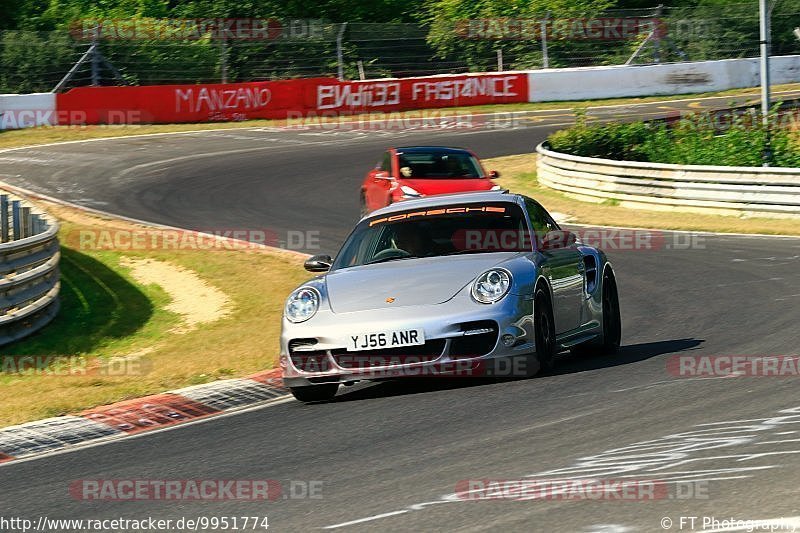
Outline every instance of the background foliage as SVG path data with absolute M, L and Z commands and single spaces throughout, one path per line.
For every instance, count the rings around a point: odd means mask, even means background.
M 676 0 L 661 8 L 658 0 L 185 0 L 0 0 L 0 92 L 49 91 L 89 46 L 87 41 L 76 41 L 68 35 L 70 23 L 83 19 L 256 17 L 260 18 L 324 20 L 336 30 L 342 22 L 349 22 L 344 35 L 345 76 L 357 78 L 359 61 L 369 78 L 494 70 L 498 51 L 502 51 L 505 70 L 539 68 L 544 65 L 540 40 L 466 40 L 455 31 L 458 20 L 495 18 L 534 19 L 590 18 L 600 16 L 658 17 L 667 23 L 668 38 L 646 42 L 635 62 L 686 61 L 754 56 L 758 53 L 758 0 Z M 219 41 L 101 41 L 101 50 L 129 84 L 219 82 L 224 71 L 229 81 L 239 81 L 337 74 L 335 37 L 320 39 L 284 40 L 232 43 L 222 47 Z M 641 44 L 645 37 L 623 41 L 548 40 L 549 67 L 557 67 L 624 63 Z M 800 53 L 800 43 L 792 32 L 800 20 L 800 0 L 776 0 L 772 17 L 774 54 Z M 102 83 L 118 83 L 105 66 Z M 91 78 L 83 71 L 73 84 L 88 84 Z
M 721 121 L 720 116 L 704 113 L 689 115 L 672 124 L 664 122 L 648 122 L 589 124 L 582 120 L 574 127 L 554 133 L 547 140 L 554 151 L 580 156 L 633 161 L 643 161 L 672 164 L 737 166 L 761 166 L 768 133 L 757 113 L 731 116 Z M 785 118 L 794 118 L 794 114 L 779 116 L 777 110 L 772 113 L 769 133 L 774 165 L 785 167 L 800 167 L 799 135 L 795 127 L 791 127 Z

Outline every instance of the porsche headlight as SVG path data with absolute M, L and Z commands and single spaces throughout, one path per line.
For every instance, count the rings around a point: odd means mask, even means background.
M 473 284 L 472 289 L 472 296 L 477 302 L 488 304 L 494 303 L 502 299 L 508 292 L 511 286 L 512 279 L 510 272 L 504 269 L 491 269 L 480 275 Z
M 303 322 L 313 317 L 319 307 L 321 297 L 318 291 L 310 287 L 301 287 L 293 292 L 288 298 L 285 307 L 285 316 L 291 322 L 296 323 Z

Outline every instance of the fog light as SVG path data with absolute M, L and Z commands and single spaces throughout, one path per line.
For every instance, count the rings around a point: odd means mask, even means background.
M 516 339 L 513 335 L 509 334 L 503 334 L 501 338 L 502 343 L 507 347 L 509 347 L 513 345 Z

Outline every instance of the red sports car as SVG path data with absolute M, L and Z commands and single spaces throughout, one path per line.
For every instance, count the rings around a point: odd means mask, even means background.
M 382 159 L 367 175 L 361 187 L 360 200 L 362 217 L 372 211 L 401 200 L 433 195 L 475 191 L 500 190 L 490 179 L 499 178 L 499 173 L 495 171 L 486 172 L 477 156 L 465 149 L 433 146 L 394 147 L 385 152 Z

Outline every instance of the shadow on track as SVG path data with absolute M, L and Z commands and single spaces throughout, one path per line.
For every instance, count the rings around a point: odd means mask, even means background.
M 553 371 L 544 375 L 561 375 L 613 367 L 642 361 L 656 356 L 681 352 L 698 348 L 705 341 L 692 338 L 688 338 L 620 346 L 618 354 L 611 356 L 600 355 L 590 356 L 575 356 L 568 352 L 559 356 L 557 365 Z
M 697 348 L 705 341 L 687 338 L 622 346 L 618 354 L 613 356 L 574 356 L 567 353 L 559 357 L 557 366 L 552 372 L 540 374 L 539 376 L 553 376 L 595 370 L 639 362 L 661 355 L 676 353 Z M 381 398 L 481 386 L 489 386 L 513 380 L 537 378 L 444 378 L 428 377 L 426 378 L 409 378 L 385 381 L 352 390 L 344 389 L 331 402 L 342 402 Z

